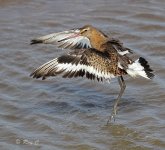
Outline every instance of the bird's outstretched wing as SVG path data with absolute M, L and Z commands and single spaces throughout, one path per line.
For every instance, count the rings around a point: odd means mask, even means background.
M 78 29 L 71 29 L 73 30 L 66 31 L 55 33 L 54 33 L 47 35 L 32 39 L 31 41 L 31 45 L 34 44 L 44 43 L 45 44 L 53 44 L 59 46 L 57 47 L 72 49 L 90 48 L 91 48 L 91 44 L 89 39 L 87 37 L 83 36 L 80 35 L 80 30 Z
M 53 76 L 60 74 L 64 77 L 68 77 L 69 78 L 81 76 L 82 77 L 84 76 L 88 78 L 89 79 L 93 80 L 95 79 L 99 81 L 108 80 L 109 80 L 114 77 L 113 73 L 111 73 L 111 61 L 107 55 L 107 54 L 100 52 L 94 49 L 90 48 L 91 49 L 85 49 L 82 54 L 82 49 L 80 53 L 75 52 L 77 53 L 74 54 L 73 52 L 69 54 L 63 55 L 48 62 L 44 64 L 35 70 L 31 75 L 34 78 L 40 78 L 45 79 L 46 77 Z

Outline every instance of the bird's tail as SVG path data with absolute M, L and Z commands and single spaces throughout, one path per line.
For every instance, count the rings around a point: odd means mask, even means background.
M 153 71 L 150 67 L 148 63 L 144 58 L 140 57 L 140 58 L 136 60 L 136 61 L 129 65 L 128 64 L 128 69 L 126 71 L 129 75 L 133 77 L 140 76 L 141 76 L 148 79 L 152 79 L 154 76 L 153 72 L 152 74 Z

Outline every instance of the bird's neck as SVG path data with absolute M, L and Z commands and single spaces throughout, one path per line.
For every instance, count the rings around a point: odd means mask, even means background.
M 101 34 L 96 34 L 93 36 L 92 37 L 90 40 L 92 47 L 100 51 L 104 51 L 103 47 L 101 46 L 104 44 L 108 41 L 108 38 Z

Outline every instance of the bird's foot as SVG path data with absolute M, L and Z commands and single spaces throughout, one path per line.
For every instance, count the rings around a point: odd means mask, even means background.
M 117 112 L 117 107 L 114 107 L 112 112 L 107 122 L 107 126 L 110 122 L 111 124 L 111 122 L 113 119 L 115 123 L 115 119 Z

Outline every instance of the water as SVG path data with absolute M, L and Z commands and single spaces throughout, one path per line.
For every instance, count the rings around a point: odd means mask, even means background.
M 24 149 L 59 150 L 134 150 L 165 150 L 165 102 L 165 58 L 165 37 L 164 33 L 165 29 L 165 5 L 164 0 L 110 0 L 91 0 L 93 1 L 85 0 L 61 0 L 57 1 L 47 0 L 48 1 L 40 0 L 29 1 L 17 0 L 0 0 L 0 53 L 0 64 L 1 70 L 0 89 L 0 140 L 1 150 L 6 150 L 15 149 L 20 150 Z M 58 77 L 43 81 L 30 78 L 29 75 L 34 69 L 47 61 L 66 52 L 51 45 L 29 45 L 31 39 L 38 36 L 47 34 L 85 25 L 86 24 L 91 24 L 99 28 L 109 35 L 120 39 L 125 45 L 134 50 L 136 54 L 145 57 L 155 71 L 156 78 L 151 81 L 139 78 L 137 80 L 125 76 L 127 87 L 122 99 L 116 121 L 113 125 L 106 126 L 106 122 L 110 114 L 115 99 L 119 91 L 118 83 L 114 79 L 111 84 L 105 83 L 99 83 L 80 78 L 74 79 L 64 79 Z

